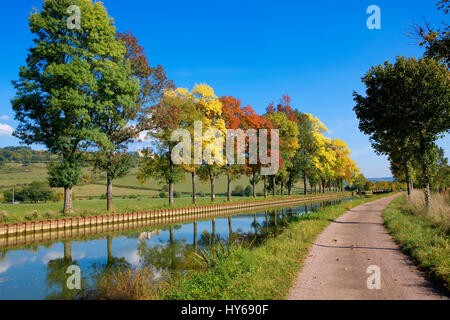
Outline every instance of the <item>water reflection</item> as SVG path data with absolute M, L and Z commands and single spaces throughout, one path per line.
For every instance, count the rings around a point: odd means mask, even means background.
M 322 207 L 342 201 L 343 200 L 331 200 L 326 202 L 306 204 L 278 209 L 274 209 L 225 217 L 220 217 L 160 227 L 152 227 L 141 230 L 122 231 L 102 236 L 92 236 L 84 238 L 36 245 L 30 245 L 20 248 L 5 248 L 0 251 L 0 299 L 75 299 L 79 291 L 67 289 L 66 283 L 69 276 L 66 271 L 70 265 L 78 265 L 82 271 L 82 289 L 94 287 L 99 280 L 114 268 L 124 268 L 151 267 L 155 280 L 163 279 L 177 273 L 182 273 L 201 268 L 201 265 L 192 258 L 193 253 L 205 249 L 220 240 L 230 243 L 237 242 L 247 245 L 258 246 L 262 244 L 269 238 L 276 237 L 293 221 L 301 218 Z

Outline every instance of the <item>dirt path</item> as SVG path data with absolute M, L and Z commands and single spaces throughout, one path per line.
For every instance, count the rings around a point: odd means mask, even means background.
M 437 292 L 412 263 L 399 249 L 383 225 L 382 210 L 397 196 L 394 195 L 355 207 L 333 222 L 315 241 L 303 268 L 288 296 L 292 300 L 301 300 L 318 299 L 322 300 L 335 299 L 432 299 L 448 299 Z M 368 289 L 367 280 L 373 272 L 367 274 L 367 268 L 374 265 L 380 269 L 381 289 Z

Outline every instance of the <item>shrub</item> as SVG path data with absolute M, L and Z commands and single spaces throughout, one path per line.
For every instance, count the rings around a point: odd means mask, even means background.
M 251 196 L 252 194 L 252 188 L 249 184 L 245 189 L 244 191 L 244 195 L 247 197 Z
M 232 194 L 232 196 L 243 196 L 244 194 L 244 189 L 242 185 L 238 185 L 233 189 Z
M 140 268 L 133 271 L 131 268 L 117 268 L 106 273 L 99 279 L 96 290 L 90 294 L 90 298 L 96 299 L 113 300 L 147 300 L 156 298 L 157 294 L 157 285 L 153 282 L 154 278 L 152 270 L 148 267 Z
M 162 190 L 159 194 L 159 197 L 162 198 L 167 198 L 168 196 L 167 192 L 163 191 Z
M 174 191 L 173 194 L 175 198 L 180 198 L 182 195 L 183 194 L 179 191 Z
M 49 211 L 45 213 L 44 216 L 46 219 L 51 220 L 55 218 L 55 214 L 53 212 Z
M 7 222 L 8 217 L 8 213 L 5 211 L 1 211 L 0 214 L 0 222 L 5 223 Z
M 205 197 L 205 192 L 204 191 L 200 191 L 199 194 L 200 197 Z
M 105 200 L 107 198 L 106 194 L 101 194 L 100 199 L 101 200 Z
M 62 201 L 64 198 L 64 193 L 62 192 L 53 192 L 52 197 L 52 201 L 58 202 L 56 201 Z

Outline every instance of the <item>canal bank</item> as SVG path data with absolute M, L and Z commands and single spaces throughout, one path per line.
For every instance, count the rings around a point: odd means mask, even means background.
M 349 195 L 349 193 L 337 193 L 335 194 L 326 194 L 322 195 L 289 197 L 277 199 L 242 202 L 203 206 L 193 206 L 189 207 L 135 212 L 81 217 L 23 222 L 7 224 L 0 224 L 0 247 L 4 246 L 8 246 L 7 238 L 17 237 L 23 235 L 29 235 L 28 239 L 33 238 L 41 239 L 41 241 L 58 239 L 62 239 L 61 231 L 80 236 L 97 233 L 97 227 L 112 226 L 112 231 L 117 230 L 129 229 L 147 225 L 158 225 L 172 223 L 189 220 L 207 218 L 214 215 L 220 215 L 231 214 L 245 210 L 252 210 L 260 208 L 283 206 L 304 202 L 325 200 L 329 199 L 342 198 Z
M 100 233 L 73 238 L 26 244 L 0 248 L 0 299 L 76 299 L 82 292 L 67 289 L 66 283 L 69 276 L 66 272 L 67 267 L 75 265 L 80 267 L 82 280 L 81 285 L 82 290 L 89 290 L 96 287 L 97 281 L 105 276 L 114 275 L 114 270 L 123 270 L 137 272 L 142 276 L 146 270 L 143 280 L 151 280 L 153 284 L 162 278 L 169 279 L 171 275 L 177 276 L 206 269 L 193 258 L 211 248 L 211 244 L 219 241 L 223 244 L 236 243 L 254 247 L 263 246 L 267 240 L 282 234 L 289 224 L 303 216 L 338 203 L 351 201 L 351 198 L 313 201 L 273 208 L 266 207 L 253 210 L 243 210 L 234 214 L 222 216 L 212 216 L 205 218 L 156 226 L 145 226 L 135 229 L 111 231 L 105 234 Z M 33 240 L 25 234 L 26 240 Z

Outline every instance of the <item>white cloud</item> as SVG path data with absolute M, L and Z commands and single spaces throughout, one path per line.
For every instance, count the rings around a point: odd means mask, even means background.
M 0 261 L 0 274 L 3 273 L 4 273 L 13 266 L 15 265 L 19 265 L 24 263 L 27 262 L 28 259 L 24 257 L 13 262 L 11 259 L 7 258 L 7 260 L 5 261 Z
M 12 136 L 14 129 L 10 126 L 9 125 L 0 123 L 0 136 Z
M 51 260 L 60 259 L 64 257 L 64 252 L 52 251 L 48 253 L 40 260 L 45 264 L 46 264 Z
M 7 262 L 0 262 L 0 274 L 6 272 L 12 265 L 11 263 L 6 261 Z
M 8 121 L 10 118 L 10 117 L 6 115 L 2 115 L 1 117 L 0 115 L 0 120 Z

